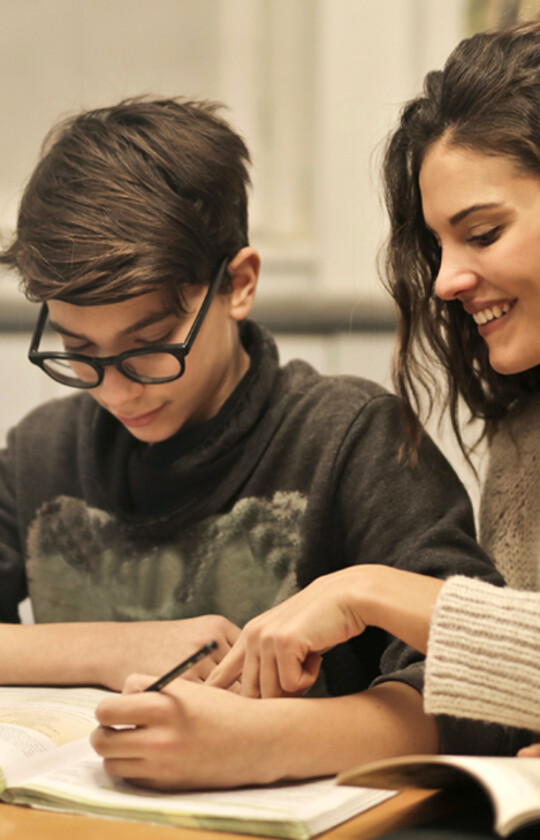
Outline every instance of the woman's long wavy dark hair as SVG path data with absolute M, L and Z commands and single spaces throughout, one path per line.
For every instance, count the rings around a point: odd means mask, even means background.
M 540 388 L 540 366 L 516 375 L 500 375 L 490 366 L 486 344 L 459 301 L 444 302 L 436 298 L 433 289 L 440 263 L 440 248 L 424 223 L 418 175 L 426 152 L 442 136 L 449 145 L 509 158 L 519 170 L 540 178 L 540 21 L 497 32 L 478 34 L 461 42 L 451 54 L 443 70 L 426 75 L 423 94 L 404 106 L 398 127 L 389 139 L 384 162 L 384 186 L 391 227 L 385 258 L 385 282 L 399 309 L 398 343 L 394 360 L 394 386 L 403 406 L 408 454 L 414 459 L 421 432 L 418 416 L 427 395 L 428 415 L 432 411 L 435 397 L 442 397 L 449 410 L 453 427 L 462 450 L 466 452 L 458 413 L 461 396 L 473 417 L 483 420 L 488 434 L 507 412 L 518 409 L 528 395 Z

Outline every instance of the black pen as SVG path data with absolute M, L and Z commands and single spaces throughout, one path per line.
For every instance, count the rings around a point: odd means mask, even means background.
M 143 691 L 159 691 L 171 681 L 178 676 L 194 665 L 218 647 L 216 641 L 211 641 L 202 647 L 195 653 L 180 663 L 149 686 Z

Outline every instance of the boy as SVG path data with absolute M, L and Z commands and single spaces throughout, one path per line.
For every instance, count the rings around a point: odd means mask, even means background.
M 247 320 L 259 274 L 259 257 L 247 242 L 248 153 L 243 142 L 209 104 L 172 100 L 131 100 L 70 119 L 49 136 L 46 149 L 23 194 L 15 240 L 1 261 L 19 271 L 26 296 L 42 304 L 29 355 L 51 377 L 77 390 L 76 395 L 37 408 L 13 430 L 0 463 L 1 652 L 0 673 L 3 683 L 99 683 L 119 690 L 131 671 L 160 674 L 212 638 L 218 642 L 216 653 L 194 668 L 190 678 L 203 681 L 232 645 L 243 623 L 323 574 L 357 563 L 396 565 L 440 577 L 456 571 L 496 580 L 496 574 L 474 541 L 472 513 L 463 489 L 434 445 L 424 440 L 418 470 L 399 462 L 400 424 L 397 401 L 372 383 L 350 377 L 324 378 L 299 360 L 280 369 L 274 339 L 260 326 Z M 334 772 L 360 760 L 407 752 L 459 748 L 467 727 L 436 723 L 422 712 L 422 656 L 374 628 L 325 657 L 323 693 L 347 696 L 269 701 L 278 707 L 206 687 L 180 685 L 149 702 L 167 734 L 172 771 L 150 768 L 150 782 L 175 786 L 241 783 Z M 180 720 L 196 723 L 189 760 L 179 752 L 171 728 Z M 37 625 L 17 627 L 17 604 L 29 592 Z M 475 748 L 500 748 L 500 731 L 476 738 Z M 49 328 L 62 339 L 62 349 L 47 350 Z M 180 712 L 178 692 L 188 692 L 191 705 Z M 227 762 L 212 760 L 221 747 L 230 757 Z M 146 777 L 135 754 L 134 775 Z M 248 747 L 235 753 L 239 737 Z

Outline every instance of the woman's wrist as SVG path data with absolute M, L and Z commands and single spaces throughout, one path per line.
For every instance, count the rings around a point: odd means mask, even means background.
M 366 625 L 379 627 L 421 651 L 426 651 L 432 613 L 439 593 L 444 581 L 436 578 L 384 566 L 367 565 L 358 567 L 358 579 L 351 596 L 355 603 L 352 608 L 358 611 Z

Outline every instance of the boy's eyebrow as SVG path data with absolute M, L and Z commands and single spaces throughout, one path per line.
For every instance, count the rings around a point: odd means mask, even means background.
M 137 331 L 157 323 L 165 319 L 172 314 L 170 309 L 166 310 L 161 310 L 157 312 L 150 312 L 133 324 L 116 334 L 120 337 L 131 334 Z M 52 329 L 62 335 L 76 339 L 89 341 L 90 340 L 87 336 L 72 331 L 64 327 L 60 324 L 49 318 Z
M 500 205 L 494 202 L 490 202 L 492 203 L 476 204 L 471 206 L 463 209 L 455 214 L 449 219 L 450 225 L 455 226 L 470 214 L 479 210 L 491 209 Z

